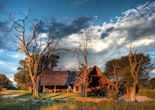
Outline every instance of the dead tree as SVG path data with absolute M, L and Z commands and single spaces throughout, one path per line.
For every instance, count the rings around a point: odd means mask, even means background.
M 44 63 L 45 65 L 46 60 L 43 59 L 49 58 L 52 55 L 55 50 L 56 44 L 57 46 L 57 41 L 53 39 L 49 39 L 49 35 L 45 41 L 44 39 L 45 44 L 43 44 L 43 40 L 39 37 L 37 32 L 40 25 L 40 21 L 35 22 L 35 23 L 28 19 L 29 15 L 27 15 L 22 18 L 24 19 L 15 19 L 14 17 L 10 16 L 10 20 L 13 22 L 12 29 L 14 30 L 16 38 L 15 42 L 17 45 L 19 50 L 24 52 L 27 60 L 27 65 L 29 74 L 33 87 L 33 95 L 34 97 L 38 97 L 39 78 L 39 74 L 44 73 L 44 72 L 46 69 Z M 31 33 L 30 35 L 30 31 L 27 30 L 30 28 L 31 25 Z
M 82 64 L 83 62 L 82 67 L 82 71 L 81 78 L 82 76 L 81 81 L 82 79 L 81 83 L 82 81 L 82 87 L 81 96 L 83 97 L 87 97 L 88 80 L 89 69 L 88 64 L 88 45 L 90 41 L 90 37 L 89 33 L 91 29 L 87 29 L 85 33 L 84 32 L 81 40 L 83 41 L 79 43 L 79 47 L 77 47 L 75 52 L 76 52 L 78 60 L 79 62 L 81 57 L 82 59 Z
M 136 101 L 136 88 L 139 82 L 139 73 L 142 65 L 143 59 L 144 58 L 140 56 L 139 57 L 137 53 L 136 55 L 136 50 L 134 54 L 132 51 L 132 48 L 130 47 L 129 57 L 128 58 L 130 66 L 130 70 L 133 81 L 132 89 L 130 94 L 131 96 L 130 95 L 131 101 Z M 139 58 L 140 57 L 142 58 Z
M 119 92 L 120 85 L 119 81 L 119 77 L 117 71 L 117 63 L 116 62 L 111 66 L 113 66 L 113 70 L 110 74 L 111 79 L 113 79 L 113 83 L 112 81 L 114 87 L 114 91 L 115 90 L 118 96 Z

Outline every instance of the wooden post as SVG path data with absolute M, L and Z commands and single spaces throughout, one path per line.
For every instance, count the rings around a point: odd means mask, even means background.
M 82 87 L 83 86 L 78 86 L 79 90 L 77 90 L 81 92 L 82 88 Z
M 43 85 L 43 92 L 47 91 L 46 90 L 45 85 Z
M 54 93 L 56 93 L 56 84 L 54 87 Z
M 29 86 L 29 92 L 32 93 L 32 86 Z
M 73 93 L 76 92 L 76 86 L 73 85 Z

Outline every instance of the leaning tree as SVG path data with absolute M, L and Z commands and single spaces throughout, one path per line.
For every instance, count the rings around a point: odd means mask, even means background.
M 132 49 L 130 46 L 130 50 L 128 58 L 130 66 L 130 70 L 133 81 L 132 89 L 130 95 L 131 101 L 136 101 L 136 88 L 139 82 L 139 76 L 140 70 L 142 67 L 142 63 L 144 59 L 142 56 L 138 56 L 136 53 L 136 50 L 134 54 L 132 51 Z M 138 59 L 140 60 L 137 60 Z
M 26 64 L 28 68 L 29 75 L 33 86 L 33 95 L 34 97 L 38 97 L 39 78 L 39 74 L 44 73 L 44 71 L 46 71 L 48 66 L 50 65 L 53 65 L 53 63 L 51 64 L 50 63 L 48 59 L 52 57 L 53 59 L 53 55 L 55 51 L 56 46 L 58 41 L 56 40 L 52 37 L 54 34 L 52 34 L 48 31 L 47 27 L 40 27 L 42 26 L 41 24 L 42 22 L 38 20 L 34 21 L 33 21 L 29 19 L 29 15 L 23 15 L 25 16 L 21 19 L 16 19 L 12 16 L 10 16 L 10 20 L 13 22 L 12 29 L 14 33 L 16 38 L 15 43 L 17 44 L 18 48 L 19 51 L 23 51 L 25 54 L 27 61 L 26 59 Z M 42 37 L 41 33 L 39 32 L 40 28 L 46 28 L 47 31 L 46 34 L 47 37 Z M 55 63 L 54 64 L 55 66 Z

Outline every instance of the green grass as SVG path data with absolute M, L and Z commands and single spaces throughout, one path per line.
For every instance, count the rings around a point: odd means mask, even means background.
M 48 104 L 44 105 L 41 104 L 37 105 L 33 104 L 30 102 L 24 102 L 16 100 L 10 99 L 1 99 L 0 97 L 0 110 L 38 110 L 43 107 L 46 107 L 51 106 L 55 103 L 52 104 L 51 102 L 48 106 Z
M 146 102 L 138 103 L 134 102 L 130 103 L 124 102 L 104 102 L 96 103 L 88 102 L 82 103 L 84 102 L 78 102 L 74 100 L 71 101 L 67 103 L 59 103 L 54 101 L 50 101 L 52 102 L 47 104 L 42 105 L 44 104 L 35 105 L 30 102 L 23 102 L 16 99 L 3 99 L 2 100 L 1 95 L 6 94 L 19 94 L 21 95 L 16 98 L 31 98 L 32 96 L 32 94 L 27 92 L 27 91 L 4 91 L 0 93 L 0 110 L 154 110 L 155 108 L 155 102 Z M 80 94 L 78 93 L 40 93 L 40 98 L 38 99 L 55 99 L 68 98 L 72 99 L 72 98 L 80 96 Z M 137 94 L 142 95 L 144 95 L 153 98 L 155 98 L 155 90 L 151 89 L 143 89 Z
M 25 103 L 16 101 L 11 102 L 11 100 L 8 104 L 8 102 L 4 104 L 0 103 L 0 110 L 154 110 L 155 106 L 155 102 L 136 103 L 129 103 L 121 102 L 115 103 L 109 102 L 93 103 L 88 102 L 84 103 L 80 102 L 75 102 L 75 101 L 67 103 L 53 103 L 46 105 L 33 105 L 32 103 L 24 102 Z
M 122 102 L 114 103 L 108 102 L 96 103 L 98 104 L 94 103 L 90 103 L 86 102 L 88 103 L 76 102 L 69 102 L 71 103 L 67 103 L 54 105 L 50 107 L 49 106 L 47 107 L 41 107 L 40 110 L 154 110 L 155 106 L 155 102 L 135 103 L 126 103 Z

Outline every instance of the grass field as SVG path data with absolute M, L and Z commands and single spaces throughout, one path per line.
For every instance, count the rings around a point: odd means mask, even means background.
M 34 104 L 30 102 L 24 102 L 17 100 L 13 98 L 14 99 L 7 98 L 9 99 L 2 99 L 2 97 L 1 96 L 5 94 L 21 94 L 16 98 L 31 98 L 31 94 L 26 91 L 2 91 L 4 92 L 0 92 L 0 110 L 154 110 L 155 108 L 155 102 L 141 102 L 143 103 L 131 102 L 102 102 L 98 103 L 86 102 L 85 103 L 77 101 L 74 100 L 74 97 L 79 97 L 80 94 L 76 93 L 61 93 L 49 94 L 51 93 L 45 94 L 40 94 L 40 100 L 45 99 L 55 99 L 68 98 L 73 100 L 66 103 L 53 101 L 47 104 Z M 151 90 L 145 89 L 138 94 L 143 95 L 145 95 L 150 97 L 155 98 L 155 90 Z

